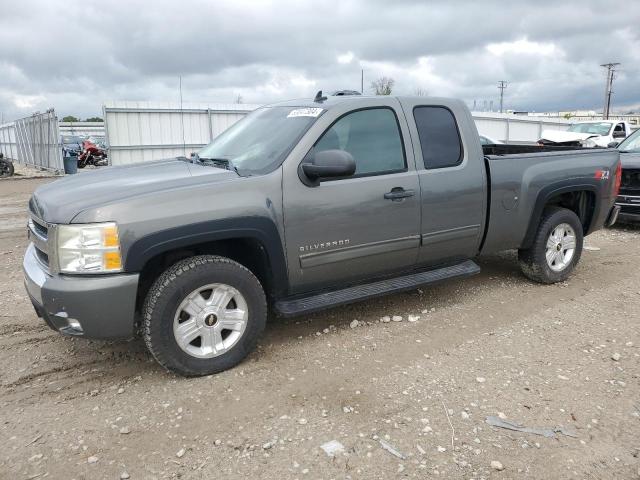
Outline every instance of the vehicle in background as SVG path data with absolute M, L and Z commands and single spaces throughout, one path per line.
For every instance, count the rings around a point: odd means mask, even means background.
M 622 223 L 629 222 L 640 222 L 640 130 L 637 130 L 617 147 L 620 153 L 622 168 L 622 174 L 620 191 L 616 203 L 621 208 L 618 221 Z
M 481 145 L 494 145 L 503 144 L 503 142 L 498 140 L 496 140 L 488 136 L 484 135 L 479 135 Z
M 361 92 L 353 90 L 339 90 L 332 93 L 332 96 L 343 96 L 358 95 L 356 96 L 362 95 Z
M 569 146 L 580 146 L 589 148 L 598 147 L 608 148 L 612 142 L 620 142 L 631 134 L 631 127 L 629 123 L 625 121 L 603 120 L 591 120 L 572 124 L 567 131 L 557 130 L 544 130 L 538 143 L 545 145 L 550 144 Z
M 4 154 L 0 152 L 0 178 L 6 178 L 12 176 L 14 173 L 14 167 L 12 161 L 7 158 L 4 158 Z
M 82 151 L 82 144 L 84 140 L 82 137 L 74 135 L 61 135 L 61 142 L 63 154 L 63 157 L 75 157 L 79 156 Z
M 82 144 L 82 150 L 78 157 L 78 168 L 84 168 L 89 165 L 94 166 L 106 166 L 108 163 L 106 149 L 102 146 L 89 139 L 85 139 Z
M 567 280 L 581 257 L 584 236 L 614 222 L 619 208 L 614 206 L 621 170 L 617 149 L 564 151 L 537 145 L 481 145 L 474 120 L 464 102 L 445 98 L 374 96 L 323 96 L 319 91 L 315 101 L 296 100 L 259 108 L 226 130 L 190 160 L 176 158 L 99 170 L 39 186 L 30 200 L 29 245 L 24 258 L 25 284 L 37 314 L 59 333 L 86 338 L 127 338 L 141 330 L 150 353 L 166 368 L 187 376 L 212 374 L 235 366 L 254 348 L 265 326 L 269 308 L 283 316 L 295 316 L 480 272 L 475 256 L 516 248 L 523 275 L 545 285 Z

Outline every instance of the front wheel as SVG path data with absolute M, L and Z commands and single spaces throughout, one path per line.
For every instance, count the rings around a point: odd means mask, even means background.
M 525 276 L 537 282 L 548 284 L 564 281 L 570 276 L 581 256 L 583 245 L 583 229 L 579 218 L 574 212 L 565 208 L 553 207 L 545 210 L 532 245 L 529 249 L 519 250 L 518 256 L 521 269 Z
M 265 294 L 259 281 L 248 269 L 238 263 L 223 257 L 207 255 L 188 258 L 177 263 L 164 272 L 156 281 L 148 292 L 143 309 L 143 332 L 146 345 L 157 361 L 167 369 L 186 376 L 207 375 L 220 372 L 238 364 L 253 350 L 266 324 L 267 310 Z

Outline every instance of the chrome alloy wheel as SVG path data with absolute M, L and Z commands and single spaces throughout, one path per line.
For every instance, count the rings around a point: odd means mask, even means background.
M 552 271 L 559 272 L 565 269 L 570 263 L 574 255 L 576 246 L 576 235 L 572 227 L 566 223 L 562 223 L 554 228 L 549 235 L 546 245 L 546 252 L 545 254 L 547 263 Z
M 178 307 L 174 318 L 173 329 L 175 339 L 180 348 L 191 356 L 199 358 L 211 358 L 223 354 L 233 347 L 242 336 L 246 328 L 248 317 L 248 307 L 245 299 L 237 289 L 225 284 L 210 284 L 198 288 L 189 294 Z

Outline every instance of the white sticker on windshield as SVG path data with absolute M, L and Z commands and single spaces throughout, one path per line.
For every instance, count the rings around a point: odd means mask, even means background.
M 302 117 L 318 117 L 323 110 L 322 108 L 313 107 L 311 108 L 303 108 L 292 110 L 287 116 L 287 118 Z

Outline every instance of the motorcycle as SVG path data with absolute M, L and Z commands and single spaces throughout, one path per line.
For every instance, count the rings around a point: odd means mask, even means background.
M 78 168 L 84 168 L 89 165 L 96 166 L 104 166 L 108 165 L 107 154 L 106 150 L 101 145 L 97 144 L 92 141 L 87 139 L 82 142 L 82 150 L 78 157 Z
M 14 173 L 14 168 L 13 164 L 9 159 L 5 159 L 3 153 L 0 153 L 0 178 L 4 178 L 12 176 Z

